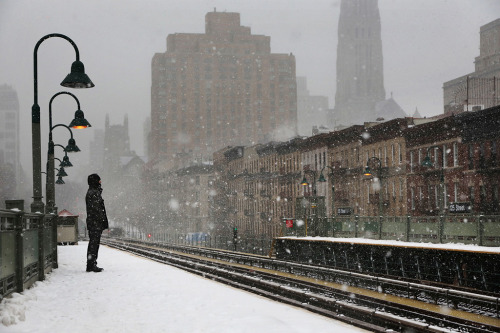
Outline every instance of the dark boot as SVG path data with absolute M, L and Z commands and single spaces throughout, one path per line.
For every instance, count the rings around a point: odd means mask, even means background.
M 90 268 L 88 267 L 86 271 L 89 272 L 102 272 L 103 270 L 103 268 L 100 268 L 96 266 L 91 267 Z
M 86 272 L 99 272 L 103 271 L 103 268 L 101 268 L 97 267 L 97 263 L 92 261 L 88 261 L 90 262 L 87 262 Z

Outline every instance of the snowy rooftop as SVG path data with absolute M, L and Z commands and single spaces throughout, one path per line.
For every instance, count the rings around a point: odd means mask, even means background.
M 1 333 L 24 332 L 70 332 L 74 333 L 101 332 L 218 332 L 232 332 L 281 332 L 285 333 L 314 332 L 360 332 L 361 330 L 321 316 L 226 286 L 172 267 L 102 246 L 99 252 L 99 265 L 105 269 L 102 273 L 85 273 L 87 242 L 79 242 L 79 246 L 58 246 L 59 268 L 48 274 L 45 281 L 37 283 L 30 289 L 0 302 L 0 329 Z
M 490 247 L 467 244 L 451 243 L 432 243 L 408 242 L 393 240 L 383 240 L 359 238 L 344 238 L 322 237 L 278 237 L 281 239 L 291 239 L 311 241 L 336 242 L 358 244 L 370 244 L 384 246 L 393 246 L 413 248 L 441 249 L 445 250 L 456 251 L 482 252 L 489 253 L 495 253 L 500 254 L 500 247 Z

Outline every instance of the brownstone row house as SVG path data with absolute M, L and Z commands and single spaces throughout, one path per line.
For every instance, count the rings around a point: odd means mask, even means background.
M 283 143 L 272 142 L 268 144 L 249 147 L 229 147 L 214 153 L 215 180 L 217 193 L 214 205 L 215 207 L 217 224 L 221 225 L 219 231 L 228 230 L 233 227 L 237 227 L 241 235 L 263 236 L 278 235 L 283 217 L 294 217 L 293 203 L 300 190 L 301 161 L 299 143 L 303 140 L 299 138 Z
M 500 130 L 500 107 L 494 107 L 486 110 L 469 113 L 465 113 L 448 117 L 407 130 L 405 134 L 407 145 L 407 166 L 408 202 L 410 215 L 436 215 L 448 209 L 451 203 L 463 202 L 470 206 L 470 212 L 478 214 L 499 214 L 499 204 L 500 164 L 499 158 Z M 430 159 L 433 165 L 428 169 L 421 164 L 427 155 Z
M 382 123 L 366 123 L 362 126 L 353 126 L 343 130 L 292 141 L 247 147 L 228 147 L 217 152 L 214 159 L 215 183 L 218 188 L 214 203 L 223 218 L 214 217 L 216 225 L 223 221 L 231 227 L 237 227 L 243 234 L 275 236 L 279 235 L 285 219 L 330 218 L 346 214 L 365 216 L 422 216 L 448 214 L 452 203 L 461 203 L 467 207 L 465 213 L 478 214 L 499 214 L 500 156 L 500 106 L 476 112 L 468 112 L 439 119 L 411 118 L 400 118 Z M 367 168 L 371 170 L 371 175 L 364 174 Z

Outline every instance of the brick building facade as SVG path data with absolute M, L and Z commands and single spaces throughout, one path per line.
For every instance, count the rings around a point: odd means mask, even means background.
M 217 150 L 228 145 L 236 146 L 267 142 L 279 138 L 280 134 L 291 137 L 297 133 L 297 99 L 295 65 L 295 57 L 291 54 L 271 54 L 270 36 L 252 35 L 249 27 L 240 26 L 240 13 L 214 12 L 205 14 L 206 30 L 204 34 L 188 33 L 178 33 L 167 36 L 167 52 L 155 54 L 152 60 L 151 116 L 150 159 L 159 160 L 178 158 L 188 161 L 212 159 L 212 154 Z
M 399 118 L 383 123 L 370 123 L 350 127 L 344 130 L 286 142 L 246 147 L 230 147 L 220 150 L 214 159 L 215 183 L 220 185 L 217 196 L 214 200 L 214 207 L 219 207 L 227 214 L 214 222 L 225 220 L 249 235 L 261 235 L 278 236 L 284 218 L 320 217 L 325 218 L 337 217 L 346 213 L 351 215 L 391 217 L 449 215 L 451 203 L 468 203 L 472 214 L 499 214 L 500 159 L 500 107 L 475 112 L 469 112 L 438 119 Z M 367 165 L 372 169 L 372 176 L 363 175 Z M 425 166 L 426 155 L 432 165 Z M 303 178 L 308 182 L 306 186 L 301 185 Z

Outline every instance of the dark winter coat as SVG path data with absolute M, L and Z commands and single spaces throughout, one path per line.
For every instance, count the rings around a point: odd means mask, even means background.
M 95 174 L 89 176 L 89 188 L 86 195 L 86 199 L 87 219 L 86 221 L 88 230 L 96 230 L 101 231 L 109 228 L 104 202 L 101 195 L 102 189 L 100 183 L 100 178 Z

